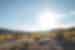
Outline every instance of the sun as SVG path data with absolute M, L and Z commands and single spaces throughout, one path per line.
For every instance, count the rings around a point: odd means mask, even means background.
M 55 27 L 56 23 L 57 23 L 56 20 L 56 14 L 52 12 L 46 12 L 48 11 L 44 12 L 40 15 L 40 25 L 42 30 L 47 30 L 51 28 Z

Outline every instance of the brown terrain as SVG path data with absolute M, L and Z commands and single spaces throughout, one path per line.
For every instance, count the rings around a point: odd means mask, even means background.
M 1 47 L 0 48 L 15 48 L 13 46 L 16 46 L 17 49 L 18 47 L 20 48 L 20 47 L 22 48 L 22 47 L 25 47 L 23 46 L 24 45 L 24 43 L 28 42 L 29 44 L 28 44 L 28 47 L 30 50 L 35 50 L 36 49 L 38 50 L 40 49 L 40 50 L 48 50 L 48 47 L 49 47 L 48 44 L 47 45 L 42 45 L 43 46 L 39 45 L 39 43 L 40 41 L 46 41 L 49 40 L 50 38 L 54 38 L 57 37 L 60 34 L 63 35 L 64 43 L 65 43 L 65 47 L 66 47 L 66 42 L 70 42 L 71 41 L 71 43 L 73 42 L 74 43 L 75 40 L 75 36 L 74 36 L 75 35 L 75 28 L 73 28 L 72 27 L 67 29 L 63 29 L 63 30 L 61 30 L 59 29 L 57 30 L 56 29 L 49 32 L 45 32 L 45 34 L 42 33 L 42 32 L 19 32 L 19 31 L 18 32 L 13 32 L 11 31 L 9 32 L 9 30 L 5 32 L 2 32 L 0 30 L 1 34 L 0 34 L 0 44 L 1 44 Z M 12 40 L 11 39 L 13 39 L 15 42 L 11 42 Z M 8 32 L 7 34 L 6 32 Z M 2 49 L 0 49 L 0 50 L 2 50 Z M 11 41 L 9 42 L 9 41 Z M 7 46 L 9 46 L 7 47 Z M 33 49 L 33 48 L 35 48 Z M 38 48 L 40 48 L 38 49 Z M 3 31 L 3 30 L 2 30 Z M 6 33 L 6 34 L 5 34 Z M 42 33 L 42 34 L 41 33 Z M 43 42 L 42 42 L 43 43 Z M 3 44 L 2 44 L 3 43 Z M 7 50 L 8 50 L 8 49 Z

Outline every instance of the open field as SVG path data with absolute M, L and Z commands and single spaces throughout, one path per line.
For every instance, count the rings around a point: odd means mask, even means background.
M 70 28 L 69 30 L 65 30 L 65 31 L 58 31 L 58 32 L 53 31 L 53 32 L 45 32 L 45 33 L 42 33 L 42 32 L 39 33 L 39 32 L 36 32 L 31 34 L 25 34 L 25 32 L 22 33 L 21 32 L 19 34 L 2 34 L 0 35 L 0 43 L 2 42 L 3 44 L 0 44 L 0 48 L 12 48 L 13 46 L 18 46 L 19 47 L 23 46 L 24 43 L 28 41 L 29 45 L 30 48 L 35 48 L 36 49 L 36 48 L 45 48 L 45 47 L 48 47 L 48 44 L 47 44 L 48 42 L 45 42 L 45 41 L 49 40 L 50 38 L 57 38 L 59 34 L 63 36 L 63 39 L 65 39 L 63 40 L 64 41 L 64 44 L 63 45 L 61 45 L 63 48 L 67 50 L 69 48 L 69 49 L 73 49 L 75 47 L 75 42 L 74 43 L 75 39 L 74 38 L 75 36 L 74 36 L 75 30 L 73 29 L 72 31 Z M 42 41 L 42 43 L 45 42 L 43 46 L 38 45 L 40 41 L 41 42 Z M 6 41 L 3 43 L 3 41 Z M 14 42 L 12 40 L 14 40 Z M 46 48 L 48 50 L 48 48 Z M 33 50 L 33 49 L 30 49 Z M 37 42 L 37 41 L 39 41 Z M 35 44 L 33 45 L 33 44 Z M 44 45 L 46 45 L 44 46 Z M 36 46 L 34 47 L 34 46 Z M 71 30 L 71 31 L 70 30 Z M 45 44 L 46 43 L 46 44 Z

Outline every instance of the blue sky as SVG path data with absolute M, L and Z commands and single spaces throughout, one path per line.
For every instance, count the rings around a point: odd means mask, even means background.
M 56 25 L 54 24 L 59 25 L 61 25 L 57 23 L 65 24 L 63 25 L 68 26 L 70 25 L 71 26 L 75 25 L 75 5 L 74 7 L 75 3 L 75 0 L 0 0 L 0 27 L 4 27 L 12 29 L 26 30 L 30 31 L 28 30 L 32 31 L 30 30 L 34 31 L 32 30 L 41 30 L 46 29 L 44 30 L 50 29 Z M 47 20 L 49 16 L 53 19 L 48 20 L 51 21 L 47 23 L 46 19 Z M 50 15 L 48 16 L 48 13 L 52 15 Z M 47 15 L 48 17 L 46 17 Z M 51 24 L 48 24 L 49 23 Z

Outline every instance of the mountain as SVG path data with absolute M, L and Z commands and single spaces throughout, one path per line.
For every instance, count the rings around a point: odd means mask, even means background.
M 5 28 L 0 28 L 0 34 L 9 34 L 10 33 L 11 34 L 16 32 Z
M 9 29 L 5 28 L 0 28 L 0 34 L 31 34 L 31 32 L 27 32 L 14 30 Z
M 59 32 L 70 31 L 75 31 L 75 27 L 71 27 L 67 28 L 59 28 L 53 29 L 49 32 Z

